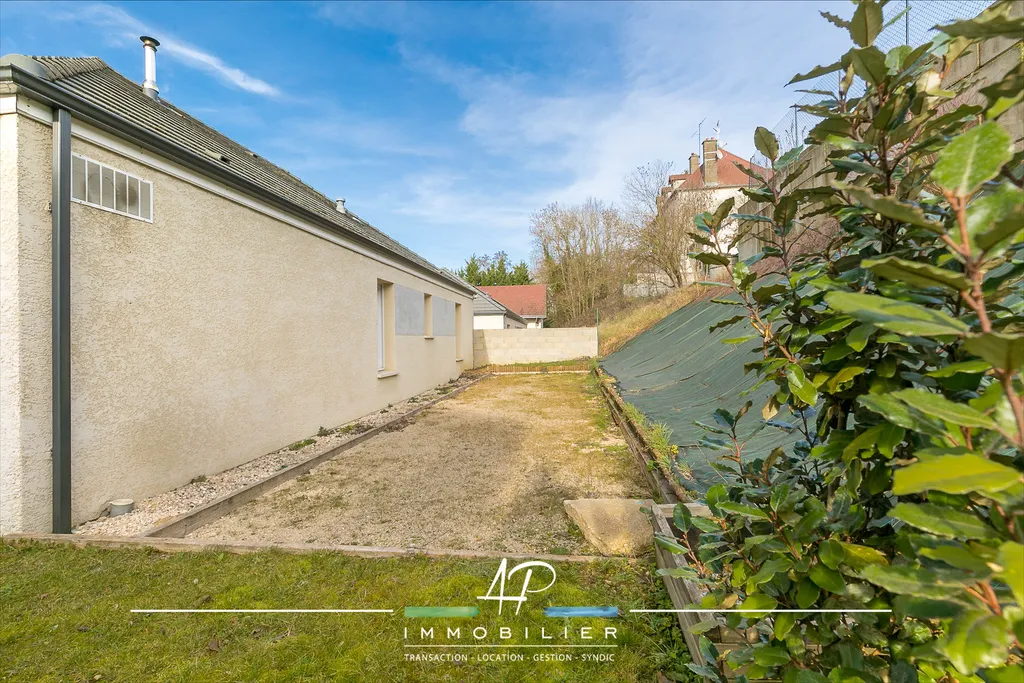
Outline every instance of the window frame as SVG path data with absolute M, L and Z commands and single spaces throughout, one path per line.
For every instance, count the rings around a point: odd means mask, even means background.
M 81 154 L 72 152 L 72 171 L 74 175 L 75 159 L 81 159 L 83 171 L 85 176 L 83 190 L 85 195 L 84 199 L 75 196 L 74 177 L 72 179 L 72 191 L 71 202 L 80 204 L 117 215 L 152 224 L 154 220 L 153 206 L 155 193 L 154 188 L 154 183 L 150 180 L 96 160 Z M 98 192 L 99 202 L 89 201 L 89 164 L 93 164 L 99 167 L 98 177 L 100 185 Z M 111 189 L 113 207 L 104 206 L 103 184 L 104 170 L 109 171 L 113 180 Z M 139 207 L 139 215 L 135 215 L 128 212 L 129 201 L 129 194 L 128 188 L 134 180 L 137 184 L 137 199 Z M 125 194 L 124 201 L 126 209 L 122 210 L 117 209 L 117 188 L 119 175 L 125 179 Z M 142 215 L 144 204 L 142 200 L 144 183 L 149 186 L 148 218 Z
M 428 293 L 424 293 L 424 333 L 423 335 L 425 339 L 433 339 L 433 296 Z
M 395 341 L 395 302 L 394 283 L 378 279 L 376 284 L 377 308 L 377 375 L 379 379 L 397 375 Z

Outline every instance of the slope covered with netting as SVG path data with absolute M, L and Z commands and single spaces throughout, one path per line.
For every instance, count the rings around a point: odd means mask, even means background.
M 614 377 L 620 396 L 641 411 L 653 422 L 662 423 L 672 430 L 671 440 L 679 449 L 679 465 L 690 471 L 691 477 L 678 483 L 699 494 L 722 478 L 712 467 L 720 453 L 697 444 L 706 433 L 694 424 L 694 420 L 714 425 L 713 413 L 718 407 L 736 412 L 748 399 L 754 404 L 742 423 L 741 433 L 748 433 L 762 423 L 760 410 L 777 386 L 769 382 L 744 397 L 740 394 L 757 384 L 756 372 L 744 373 L 743 364 L 759 358 L 757 340 L 725 345 L 722 340 L 750 335 L 751 329 L 745 320 L 709 333 L 709 327 L 733 315 L 739 309 L 705 300 L 684 306 L 624 345 L 601 363 L 605 372 Z M 753 436 L 744 451 L 745 459 L 764 457 L 776 446 L 793 443 L 798 437 L 771 426 L 762 429 Z M 787 414 L 776 416 L 776 420 L 791 422 L 795 418 Z

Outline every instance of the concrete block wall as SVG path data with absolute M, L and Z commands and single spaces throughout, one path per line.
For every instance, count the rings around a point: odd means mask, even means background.
M 474 330 L 474 365 L 552 362 L 598 356 L 598 336 L 596 327 L 582 328 L 543 328 Z

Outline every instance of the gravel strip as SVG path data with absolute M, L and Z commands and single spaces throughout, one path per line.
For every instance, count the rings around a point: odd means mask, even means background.
M 362 433 L 412 411 L 426 403 L 473 381 L 477 377 L 463 374 L 460 378 L 330 430 L 324 435 L 312 435 L 310 444 L 294 450 L 289 446 L 211 476 L 200 478 L 179 488 L 136 502 L 133 512 L 115 517 L 103 517 L 83 523 L 72 531 L 77 534 L 125 536 L 136 536 L 159 524 L 268 477 L 276 472 L 301 462 L 342 444 Z

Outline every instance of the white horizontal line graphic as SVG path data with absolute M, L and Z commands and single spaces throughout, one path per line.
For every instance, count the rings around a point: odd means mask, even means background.
M 131 613 L 394 613 L 393 609 L 131 609 Z
M 634 609 L 629 611 L 635 613 L 784 613 L 892 613 L 893 609 Z

